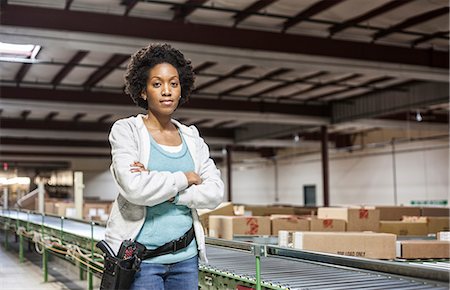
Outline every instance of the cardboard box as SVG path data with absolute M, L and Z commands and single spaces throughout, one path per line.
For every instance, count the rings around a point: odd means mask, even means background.
M 49 214 L 53 214 L 57 213 L 55 211 L 55 202 L 53 201 L 45 201 L 44 208 L 45 213 Z
M 233 239 L 233 235 L 270 235 L 271 231 L 271 223 L 269 217 L 253 216 L 222 216 L 210 215 L 209 218 L 209 233 L 210 237 L 219 238 L 229 239 Z
M 273 214 L 282 214 L 291 215 L 295 214 L 294 208 L 292 207 L 278 206 L 261 206 L 249 205 L 245 205 L 245 213 L 246 215 L 257 216 L 269 216 Z
M 380 227 L 379 232 L 395 234 L 401 236 L 426 236 L 428 233 L 428 227 L 426 222 L 416 222 L 396 221 L 380 221 Z
M 448 207 L 422 207 L 421 210 L 421 216 L 430 216 L 437 217 L 441 216 L 442 217 L 447 216 L 445 217 L 450 217 L 450 208 Z
M 326 207 L 322 207 L 318 209 L 318 213 L 317 217 L 320 219 L 338 219 L 345 220 L 347 224 L 346 227 L 347 231 L 372 231 L 377 232 L 379 229 L 379 218 L 380 214 L 379 210 L 375 209 L 363 208 L 340 208 Z
M 445 231 L 449 231 L 450 229 L 450 221 L 448 217 L 427 217 L 428 225 L 428 233 L 431 234 L 437 234 L 438 232 Z
M 438 232 L 437 235 L 437 240 L 448 241 L 450 241 L 450 232 L 446 231 L 448 232 Z
M 204 229 L 205 234 L 208 235 L 209 229 L 209 217 L 212 215 L 219 215 L 234 216 L 234 207 L 232 203 L 230 202 L 224 202 L 219 205 L 219 206 L 212 210 L 208 209 L 198 209 L 197 211 L 200 220 Z
M 59 216 L 67 216 L 67 209 L 69 209 L 69 217 L 72 217 L 71 214 L 75 208 L 75 206 L 73 202 L 59 202 L 54 204 L 54 214 L 55 214 Z
M 421 217 L 416 216 L 412 217 L 406 216 L 403 219 L 403 221 L 414 222 L 422 222 L 427 223 L 428 227 L 428 232 L 426 233 L 432 234 L 436 234 L 441 231 L 448 231 L 450 228 L 450 219 L 447 217 L 429 217 L 419 216 Z
M 294 207 L 293 210 L 294 210 L 294 214 L 299 215 L 310 215 L 312 216 L 317 215 L 317 207 Z
M 398 221 L 402 220 L 403 216 L 420 216 L 421 212 L 421 208 L 419 207 L 414 207 L 392 206 L 376 206 L 375 208 L 379 210 L 380 212 L 380 221 Z
M 270 217 L 272 229 L 272 235 L 278 236 L 278 232 L 281 230 L 290 231 L 309 231 L 310 227 L 310 222 L 307 218 L 295 215 L 273 215 Z
M 344 232 L 340 233 L 334 232 L 294 232 L 293 239 L 294 248 L 298 249 L 329 253 L 342 255 L 381 259 L 394 259 L 396 252 L 396 236 L 392 234 L 376 233 L 364 233 Z
M 83 218 L 87 220 L 100 220 L 104 221 L 108 218 L 110 210 L 111 204 L 113 202 L 107 201 L 103 201 L 105 202 L 96 201 L 98 202 L 85 202 L 83 205 Z
M 337 232 L 346 231 L 346 222 L 345 220 L 333 219 L 319 219 L 315 217 L 311 218 L 310 226 L 310 230 L 313 231 L 317 231 L 321 232 L 322 231 L 330 231 Z
M 423 241 L 417 240 L 406 240 L 404 241 L 398 241 L 396 247 L 396 256 L 401 258 L 410 259 L 429 259 L 446 258 L 450 258 L 450 241 L 424 240 Z

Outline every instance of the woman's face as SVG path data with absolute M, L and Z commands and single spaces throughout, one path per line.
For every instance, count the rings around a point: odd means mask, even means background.
M 181 88 L 177 69 L 173 65 L 166 63 L 162 63 L 155 66 L 149 70 L 149 75 L 145 92 L 143 92 L 143 97 L 146 97 L 149 109 L 154 115 L 172 115 L 178 105 L 181 94 Z

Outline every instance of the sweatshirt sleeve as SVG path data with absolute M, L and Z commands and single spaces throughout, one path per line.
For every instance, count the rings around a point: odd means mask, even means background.
M 183 172 L 166 172 L 158 171 L 136 172 L 132 173 L 130 165 L 137 160 L 146 163 L 148 161 L 139 160 L 139 140 L 134 139 L 137 134 L 132 134 L 135 129 L 130 123 L 123 120 L 119 120 L 112 127 L 109 137 L 111 148 L 112 159 L 111 172 L 121 195 L 130 202 L 139 205 L 152 206 L 163 202 L 173 197 L 179 192 L 187 188 L 188 184 L 187 178 Z
M 198 139 L 197 140 L 197 147 L 198 157 L 200 160 L 200 169 L 198 173 L 202 179 L 202 183 L 198 185 L 192 185 L 188 188 L 180 192 L 179 195 L 177 205 L 184 205 L 190 208 L 204 209 L 202 208 L 212 209 L 216 208 L 223 200 L 224 192 L 224 184 L 221 179 L 220 172 L 217 168 L 214 162 L 210 157 L 209 149 L 207 145 L 199 135 L 198 130 L 193 126 L 191 126 Z

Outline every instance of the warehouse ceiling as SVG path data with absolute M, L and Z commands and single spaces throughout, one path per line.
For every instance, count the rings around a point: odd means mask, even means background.
M 185 123 L 197 125 L 214 152 L 220 153 L 227 145 L 238 151 L 256 151 L 268 157 L 280 148 L 295 147 L 320 148 L 321 126 L 328 126 L 330 146 L 343 147 L 352 145 L 352 135 L 367 131 L 394 128 L 414 130 L 431 130 L 448 134 L 449 102 L 448 77 L 449 55 L 449 5 L 447 0 L 385 0 L 371 1 L 349 0 L 320 1 L 316 0 L 218 1 L 187 0 L 169 1 L 105 0 L 59 0 L 1 0 L 0 42 L 32 45 L 30 53 L 23 55 L 0 51 L 1 83 L 0 152 L 2 160 L 23 160 L 64 159 L 78 157 L 109 158 L 108 131 L 115 120 L 141 112 L 123 92 L 123 75 L 130 55 L 139 48 L 153 42 L 170 42 L 192 60 L 196 73 L 196 89 L 189 103 L 177 110 L 176 117 Z M 418 112 L 422 122 L 416 121 Z

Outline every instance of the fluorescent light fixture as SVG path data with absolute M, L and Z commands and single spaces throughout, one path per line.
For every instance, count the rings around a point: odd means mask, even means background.
M 421 114 L 420 111 L 417 111 L 416 114 L 416 121 L 420 122 L 424 119 L 423 118 Z
M 8 185 L 18 184 L 19 185 L 26 185 L 30 184 L 30 178 L 28 177 L 12 177 L 14 178 L 10 178 L 5 181 L 2 182 L 3 184 Z
M 28 63 L 32 63 L 36 61 L 36 57 L 42 47 L 38 45 L 28 44 L 15 44 L 0 42 L 0 61 L 21 62 Z

